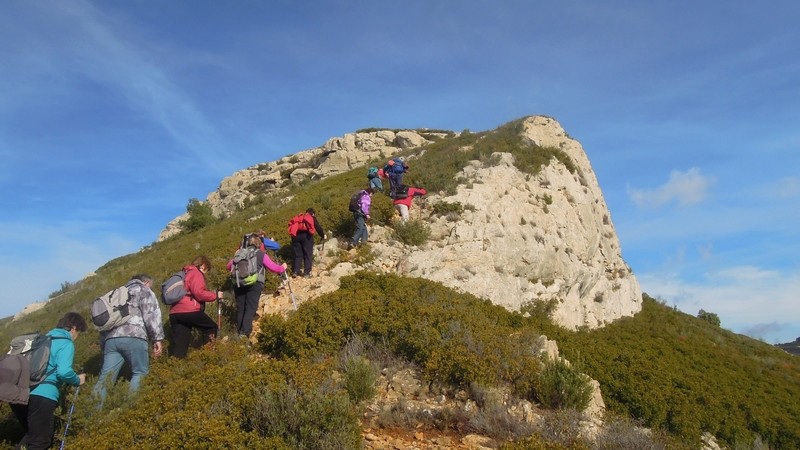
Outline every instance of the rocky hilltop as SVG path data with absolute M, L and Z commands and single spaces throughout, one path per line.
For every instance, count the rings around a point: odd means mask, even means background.
M 539 146 L 560 149 L 570 158 L 572 167 L 554 159 L 534 176 L 516 169 L 512 153 L 496 153 L 485 162 L 472 161 L 456 176 L 461 182 L 455 195 L 432 192 L 412 207 L 412 219 L 421 219 L 431 227 L 431 240 L 419 247 L 407 247 L 393 240 L 389 229 L 375 224 L 370 231 L 370 241 L 377 258 L 361 267 L 318 252 L 317 276 L 310 282 L 314 284 L 304 299 L 337 289 L 340 277 L 364 268 L 430 279 L 490 300 L 511 310 L 518 310 L 533 301 L 552 301 L 555 307 L 554 319 L 568 329 L 600 327 L 621 317 L 633 315 L 641 309 L 642 293 L 636 278 L 622 258 L 619 243 L 608 209 L 591 165 L 580 143 L 569 136 L 556 120 L 542 116 L 532 116 L 523 120 L 522 134 L 524 139 Z M 280 190 L 313 176 L 321 178 L 364 166 L 371 159 L 388 157 L 402 150 L 419 148 L 416 157 L 425 152 L 425 146 L 437 135 L 424 131 L 401 131 L 379 130 L 349 134 L 329 140 L 322 146 L 243 170 L 223 180 L 218 189 L 205 200 L 217 216 L 225 216 L 261 192 Z M 458 215 L 435 216 L 428 206 L 441 201 L 462 203 L 467 208 Z M 172 221 L 158 238 L 163 239 L 179 231 L 180 217 Z

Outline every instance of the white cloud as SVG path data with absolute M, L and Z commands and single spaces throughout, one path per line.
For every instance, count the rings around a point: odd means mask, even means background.
M 664 274 L 652 273 L 636 274 L 643 291 L 649 295 L 675 305 L 682 311 L 695 316 L 700 309 L 718 314 L 724 328 L 756 338 L 762 338 L 770 342 L 788 342 L 796 339 L 800 325 L 800 313 L 796 307 L 800 298 L 800 272 L 767 270 L 751 266 L 738 266 L 707 273 L 702 281 L 694 282 L 686 281 L 674 273 Z
M 0 255 L 0 284 L 4 289 L 4 294 L 0 299 L 0 317 L 16 314 L 29 304 L 46 300 L 50 293 L 59 289 L 63 281 L 76 282 L 110 260 L 136 250 L 136 244 L 123 236 L 100 232 L 89 226 L 84 228 L 79 226 L 73 227 L 64 224 L 43 226 L 17 223 L 0 225 L 0 246 L 6 250 L 12 249 L 10 253 Z M 26 248 L 22 253 L 15 248 L 21 246 Z
M 786 177 L 779 180 L 775 188 L 775 193 L 778 197 L 783 198 L 788 198 L 795 197 L 800 195 L 800 177 Z
M 641 189 L 627 188 L 628 195 L 637 206 L 644 208 L 657 208 L 674 201 L 683 206 L 701 203 L 706 197 L 707 191 L 715 179 L 702 175 L 699 168 L 694 167 L 685 172 L 671 171 L 669 180 L 661 186 L 654 189 Z

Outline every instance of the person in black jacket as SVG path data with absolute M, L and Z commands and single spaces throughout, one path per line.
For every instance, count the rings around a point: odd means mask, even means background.
M 325 232 L 316 217 L 315 211 L 312 207 L 306 210 L 306 215 L 310 215 L 313 222 L 314 233 L 307 230 L 301 229 L 297 231 L 296 235 L 292 237 L 291 242 L 294 258 L 292 268 L 292 277 L 303 276 L 309 278 L 311 277 L 313 258 L 314 234 L 318 234 L 324 242 L 326 238 Z

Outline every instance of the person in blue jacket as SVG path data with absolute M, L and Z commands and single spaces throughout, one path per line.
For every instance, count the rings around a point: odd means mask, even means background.
M 55 426 L 55 411 L 58 404 L 60 387 L 65 384 L 77 386 L 84 384 L 85 380 L 85 374 L 77 374 L 72 367 L 75 349 L 74 342 L 81 332 L 87 331 L 87 325 L 84 319 L 80 314 L 73 312 L 68 312 L 61 318 L 54 329 L 50 330 L 47 334 L 52 337 L 50 357 L 47 369 L 48 375 L 40 384 L 31 390 L 28 405 L 11 405 L 13 411 L 23 427 L 25 434 L 17 447 L 32 450 L 47 449 L 52 445 Z

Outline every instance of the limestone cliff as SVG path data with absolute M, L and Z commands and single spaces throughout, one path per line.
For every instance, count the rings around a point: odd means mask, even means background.
M 528 118 L 524 123 L 524 137 L 543 147 L 555 147 L 565 151 L 578 169 L 572 174 L 564 164 L 554 160 L 536 176 L 528 176 L 515 168 L 511 154 L 498 154 L 490 166 L 476 162 L 465 168 L 460 176 L 470 181 L 459 187 L 456 195 L 442 199 L 472 205 L 475 209 L 464 212 L 460 220 L 451 223 L 440 217 L 431 226 L 441 237 L 437 244 L 410 252 L 399 266 L 401 272 L 438 281 L 446 285 L 467 291 L 515 311 L 532 300 L 557 300 L 555 319 L 564 326 L 573 329 L 582 326 L 597 327 L 621 317 L 633 315 L 641 309 L 641 290 L 635 277 L 622 258 L 618 239 L 596 178 L 587 157 L 580 144 L 569 137 L 554 119 L 539 116 Z

